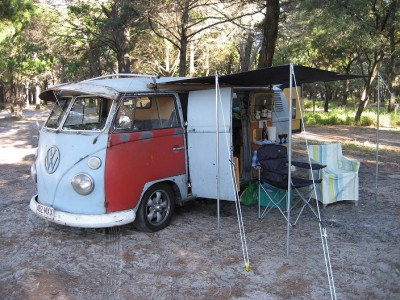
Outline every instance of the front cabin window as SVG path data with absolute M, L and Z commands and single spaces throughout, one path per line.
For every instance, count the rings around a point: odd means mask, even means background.
M 75 98 L 74 102 L 69 112 L 63 127 L 64 130 L 80 130 L 99 131 L 103 129 L 106 123 L 107 117 L 108 119 L 109 109 L 111 101 L 105 98 L 99 97 L 94 97 L 89 96 L 85 97 L 79 97 Z

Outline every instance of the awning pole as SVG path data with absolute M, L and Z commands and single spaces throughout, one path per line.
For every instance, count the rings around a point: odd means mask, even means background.
M 380 123 L 380 104 L 381 98 L 380 100 L 381 89 L 380 85 L 381 77 L 379 71 L 378 74 L 378 97 L 377 114 L 377 118 L 376 123 L 377 121 L 376 129 L 377 127 L 376 134 L 376 160 L 375 189 L 375 201 L 379 200 L 378 199 L 378 181 L 379 163 L 379 151 L 380 135 L 379 137 L 380 126 L 379 121 Z
M 216 99 L 215 103 L 216 107 L 216 183 L 217 205 L 217 232 L 218 240 L 220 240 L 220 183 L 219 172 L 220 174 L 219 165 L 219 120 L 218 99 L 218 88 L 219 90 L 218 81 L 218 74 L 216 74 L 215 77 L 215 95 Z
M 288 186 L 286 204 L 287 202 L 287 256 L 289 256 L 290 242 L 290 226 L 291 228 L 290 217 L 291 205 L 290 201 L 291 197 L 291 166 L 292 156 L 291 158 L 292 152 L 292 110 L 293 110 L 292 106 L 293 92 L 292 93 L 293 80 L 294 72 L 293 63 L 290 63 L 290 68 L 289 91 L 289 114 L 288 143 Z

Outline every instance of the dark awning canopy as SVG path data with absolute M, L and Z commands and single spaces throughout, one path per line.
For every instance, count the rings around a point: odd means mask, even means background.
M 55 101 L 57 97 L 65 94 L 70 96 L 78 94 L 86 94 L 102 96 L 112 98 L 117 97 L 118 93 L 123 93 L 135 91 L 139 91 L 146 92 L 154 89 L 191 90 L 209 88 L 213 88 L 215 84 L 215 75 L 211 76 L 186 78 L 179 78 L 167 77 L 160 78 L 145 76 L 138 81 L 139 77 L 121 79 L 97 80 L 85 81 L 72 84 L 63 84 L 54 86 L 40 94 L 40 99 L 48 101 Z M 280 85 L 289 86 L 290 72 L 290 65 L 282 65 L 273 67 L 225 75 L 218 75 L 218 84 L 232 87 L 241 88 L 267 87 L 271 85 Z M 305 83 L 344 80 L 365 77 L 363 76 L 349 74 L 345 75 L 334 72 L 313 68 L 293 65 L 295 83 L 293 80 L 293 85 Z M 138 85 L 132 83 L 137 81 Z
M 224 84 L 239 87 L 257 87 L 269 85 L 273 85 L 288 84 L 290 76 L 290 65 L 282 65 L 273 67 L 225 75 L 218 76 L 218 80 L 219 84 Z M 316 82 L 322 82 L 344 80 L 357 78 L 361 78 L 364 76 L 348 74 L 346 75 L 335 72 L 318 69 L 314 68 L 294 65 L 294 70 L 295 78 L 297 84 Z M 171 84 L 215 84 L 215 76 L 207 76 L 205 77 L 196 77 L 178 80 L 168 83 Z

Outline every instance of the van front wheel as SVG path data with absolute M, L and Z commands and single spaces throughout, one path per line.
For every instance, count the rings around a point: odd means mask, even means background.
M 168 226 L 171 220 L 172 216 L 174 212 L 175 205 L 174 198 L 172 190 L 169 185 L 165 183 L 161 183 L 153 186 L 144 194 L 143 198 L 139 207 L 134 225 L 138 230 L 149 232 L 153 232 L 158 231 Z

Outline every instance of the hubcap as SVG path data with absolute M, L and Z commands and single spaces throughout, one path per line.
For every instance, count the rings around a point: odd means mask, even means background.
M 154 224 L 158 224 L 163 222 L 168 214 L 169 210 L 169 200 L 168 196 L 165 192 L 161 191 L 157 191 L 152 194 L 147 203 L 146 209 L 147 213 L 147 219 L 150 223 Z

